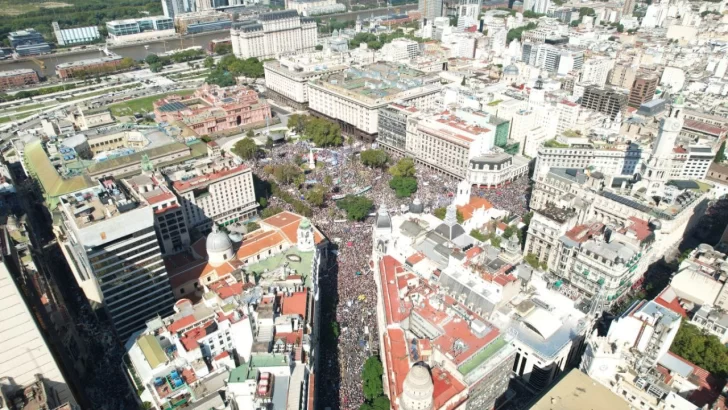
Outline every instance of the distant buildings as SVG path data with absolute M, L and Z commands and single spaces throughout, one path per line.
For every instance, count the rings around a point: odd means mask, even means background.
M 82 27 L 67 29 L 61 29 L 57 22 L 53 22 L 52 26 L 58 45 L 63 46 L 86 43 L 95 41 L 100 39 L 100 34 L 97 26 Z
M 419 0 L 418 5 L 418 9 L 423 19 L 432 20 L 438 17 L 443 17 L 443 0 Z
M 4 90 L 9 88 L 20 87 L 26 85 L 35 84 L 39 82 L 39 77 L 36 71 L 32 69 L 13 69 L 15 70 L 0 71 L 0 90 Z
M 294 10 L 286 10 L 260 14 L 256 19 L 245 20 L 234 24 L 231 30 L 231 37 L 234 55 L 240 58 L 246 58 L 255 57 L 265 59 L 278 57 L 280 53 L 313 51 L 317 43 L 318 36 L 316 23 L 312 18 L 302 17 Z
M 214 10 L 208 10 L 189 13 L 179 14 L 174 17 L 175 26 L 179 34 L 185 35 L 188 34 L 196 34 L 205 32 L 227 30 L 231 28 L 232 24 L 232 14 Z
M 115 20 L 107 22 L 106 25 L 109 40 L 113 42 L 129 42 L 173 36 L 175 34 L 174 21 L 172 18 L 161 16 L 155 16 L 151 17 L 146 17 L 135 19 Z
M 51 46 L 46 42 L 41 33 L 32 28 L 8 33 L 8 38 L 10 45 L 19 56 L 24 56 L 51 53 Z
M 338 3 L 334 0 L 290 0 L 285 3 L 287 4 L 286 8 L 290 10 L 294 10 L 302 16 L 311 16 L 328 13 L 332 13 L 346 10 L 346 6 Z
M 175 123 L 190 129 L 199 136 L 207 135 L 237 127 L 251 127 L 257 125 L 264 125 L 271 117 L 271 109 L 269 104 L 260 100 L 256 91 L 243 86 L 237 86 L 224 88 L 214 85 L 205 84 L 192 95 L 183 97 L 178 95 L 170 95 L 153 103 L 155 118 L 158 122 Z
M 59 78 L 64 79 L 72 78 L 82 73 L 88 75 L 95 73 L 107 73 L 119 69 L 123 62 L 123 57 L 116 55 L 111 55 L 92 59 L 73 61 L 56 65 L 56 74 Z

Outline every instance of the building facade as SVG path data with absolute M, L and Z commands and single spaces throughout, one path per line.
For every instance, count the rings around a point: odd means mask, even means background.
M 32 69 L 16 69 L 14 70 L 0 71 L 0 90 L 4 90 L 9 88 L 20 87 L 26 85 L 35 84 L 39 82 L 39 78 L 37 72 Z
M 643 104 L 652 100 L 654 97 L 659 78 L 655 75 L 651 74 L 638 73 L 631 87 L 629 97 L 629 106 L 638 108 Z
M 255 57 L 263 59 L 276 58 L 282 54 L 296 52 L 312 52 L 317 44 L 318 36 L 316 22 L 310 18 L 302 17 L 294 10 L 284 10 L 260 14 L 256 20 L 247 20 L 234 24 L 231 29 L 231 39 L 235 56 L 239 58 L 248 58 Z
M 239 221 L 247 220 L 256 213 L 257 205 L 253 184 L 252 170 L 244 165 L 240 165 L 229 159 L 225 160 L 211 158 L 203 160 L 191 165 L 184 165 L 164 169 L 163 172 L 171 182 L 173 191 L 178 197 L 182 207 L 187 224 L 190 229 L 195 228 L 203 232 L 209 230 L 213 224 L 220 225 L 226 225 Z
M 52 26 L 58 45 L 62 46 L 86 43 L 95 41 L 100 39 L 100 34 L 96 26 L 81 27 L 68 29 L 61 29 L 57 22 L 53 22 Z
M 609 89 L 600 88 L 595 85 L 585 87 L 581 102 L 582 107 L 594 110 L 602 113 L 608 115 L 610 119 L 614 120 L 617 116 L 620 113 L 624 114 L 627 104 L 627 97 L 625 94 Z
M 58 64 L 56 67 L 56 74 L 59 78 L 64 79 L 71 78 L 82 73 L 88 74 L 91 73 L 108 73 L 119 69 L 123 61 L 123 57 L 116 55 L 85 60 L 81 60 L 65 63 Z
M 157 316 L 170 314 L 173 302 L 173 296 L 154 227 L 154 209 L 145 201 L 141 201 L 123 184 L 108 176 L 98 181 L 98 185 L 61 197 L 59 207 L 63 220 L 57 232 L 60 244 L 77 281 L 94 308 L 105 308 L 120 340 L 126 340 L 133 332 L 143 329 L 147 321 Z

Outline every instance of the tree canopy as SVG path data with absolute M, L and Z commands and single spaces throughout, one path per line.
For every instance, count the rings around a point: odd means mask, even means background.
M 308 203 L 314 206 L 319 207 L 324 204 L 325 200 L 326 189 L 321 185 L 318 184 L 311 188 L 307 190 L 305 194 L 305 198 Z
M 725 153 L 726 143 L 727 142 L 723 141 L 720 146 L 718 151 L 715 156 L 714 161 L 715 163 L 719 163 L 724 162 L 726 158 Z
M 300 167 L 294 164 L 289 163 L 276 166 L 270 165 L 264 167 L 264 171 L 269 174 L 273 176 L 279 183 L 286 185 L 291 183 L 295 181 L 298 177 L 302 175 L 303 173 Z
M 703 368 L 709 372 L 720 378 L 725 378 L 728 374 L 728 348 L 722 344 L 716 336 L 704 334 L 700 329 L 693 325 L 683 321 L 671 346 L 670 351 L 687 360 Z
M 414 162 L 411 158 L 404 158 L 399 160 L 395 165 L 389 168 L 389 173 L 394 177 L 414 177 L 416 171 L 415 167 Z
M 365 363 L 361 375 L 363 383 L 363 392 L 367 401 L 373 404 L 373 401 L 384 394 L 382 381 L 383 367 L 380 359 L 376 356 L 370 356 Z
M 533 22 L 527 23 L 527 25 L 513 29 L 509 30 L 507 34 L 507 42 L 508 44 L 515 39 L 520 39 L 523 32 L 535 29 L 537 27 L 537 23 Z
M 232 44 L 222 43 L 215 45 L 214 50 L 215 54 L 221 55 L 225 55 L 233 53 L 232 52 Z
M 369 149 L 361 152 L 361 161 L 364 165 L 376 168 L 382 167 L 387 164 L 389 158 L 386 152 L 382 150 L 378 149 Z
M 246 137 L 237 142 L 233 147 L 232 150 L 233 153 L 243 159 L 249 160 L 255 158 L 258 152 L 258 147 L 254 141 L 250 138 Z
M 389 184 L 391 189 L 395 190 L 396 196 L 399 198 L 406 198 L 410 196 L 417 191 L 418 187 L 417 179 L 413 177 L 404 177 L 398 176 L 392 178 Z
M 439 207 L 441 208 L 436 208 L 433 212 L 434 215 L 438 218 L 442 220 L 444 220 L 446 215 L 447 210 L 446 207 Z M 463 223 L 464 219 L 464 218 L 462 214 L 458 209 L 456 212 L 456 218 L 458 223 Z
M 214 84 L 224 87 L 236 84 L 235 77 L 242 76 L 250 78 L 260 78 L 264 76 L 263 63 L 256 58 L 240 59 L 231 54 L 227 54 L 218 62 L 216 67 L 211 71 L 206 80 L 207 83 Z
M 347 218 L 350 220 L 363 220 L 369 213 L 373 206 L 373 202 L 367 198 L 362 196 L 347 195 L 347 196 L 337 202 L 337 207 L 344 210 L 347 214 Z

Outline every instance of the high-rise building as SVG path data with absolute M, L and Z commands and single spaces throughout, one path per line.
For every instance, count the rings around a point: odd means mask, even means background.
M 60 197 L 60 209 L 63 220 L 58 233 L 60 245 L 79 284 L 94 308 L 106 309 L 120 340 L 125 340 L 134 332 L 144 328 L 146 321 L 159 315 L 165 316 L 172 313 L 173 296 L 155 231 L 154 208 L 145 200 L 141 200 L 125 185 L 108 176 L 99 180 L 97 185 Z
M 443 0 L 419 0 L 418 7 L 420 14 L 423 19 L 431 20 L 437 17 L 443 17 Z
M 629 106 L 636 108 L 638 108 L 643 104 L 653 99 L 659 79 L 655 74 L 638 73 L 632 85 L 629 96 Z
M 551 2 L 550 0 L 525 0 L 523 4 L 523 11 L 531 11 L 537 13 L 545 14 L 547 12 Z
M 48 406 L 35 408 L 55 408 L 67 403 L 75 407 L 76 402 L 56 359 L 52 353 L 30 307 L 25 301 L 17 281 L 21 276 L 18 257 L 4 226 L 0 231 L 0 297 L 2 312 L 2 320 L 0 320 L 0 348 L 2 352 L 2 360 L 0 360 L 0 373 L 5 381 L 0 382 L 2 398 L 10 397 L 13 401 L 19 392 L 21 396 L 27 386 L 38 384 L 43 397 L 30 398 L 46 401 Z M 0 408 L 17 408 L 11 402 L 0 403 Z M 11 405 L 6 407 L 1 404 Z
M 622 15 L 626 17 L 631 17 L 634 11 L 635 5 L 635 0 L 625 0 L 622 11 Z
M 627 89 L 631 87 L 635 79 L 636 73 L 635 68 L 628 64 L 624 63 L 620 63 L 614 65 L 610 72 L 608 79 L 609 84 L 619 87 Z
M 196 6 L 196 2 L 193 0 L 161 0 L 163 12 L 165 17 L 173 18 L 178 15 L 181 14 L 197 11 Z
M 231 40 L 235 56 L 239 58 L 248 58 L 252 57 L 265 58 L 276 58 L 282 53 L 314 51 L 318 38 L 316 21 L 312 18 L 302 17 L 294 10 L 285 10 L 260 14 L 256 19 L 247 20 L 234 24 L 231 30 Z
M 604 86 L 609 76 L 610 71 L 614 66 L 614 60 L 607 57 L 593 57 L 584 61 L 581 73 L 580 82 L 590 82 L 599 86 Z
M 623 113 L 627 105 L 627 96 L 624 94 L 614 90 L 606 88 L 600 88 L 596 86 L 587 86 L 584 91 L 581 101 L 581 106 L 590 109 L 606 114 L 613 120 L 617 117 L 617 114 L 621 112 Z
M 164 169 L 163 172 L 171 182 L 173 190 L 180 200 L 189 229 L 196 228 L 202 231 L 208 231 L 214 224 L 225 225 L 249 218 L 255 214 L 258 206 L 254 192 L 252 171 L 249 167 L 236 163 L 232 159 L 208 158 L 191 165 L 182 165 Z

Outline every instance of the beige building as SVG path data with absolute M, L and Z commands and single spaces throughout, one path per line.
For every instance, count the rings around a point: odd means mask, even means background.
M 252 170 L 246 166 L 238 164 L 230 159 L 225 160 L 204 159 L 192 165 L 181 165 L 162 170 L 171 183 L 172 189 L 179 198 L 184 211 L 187 226 L 191 229 L 196 227 L 203 231 L 210 229 L 213 224 L 225 225 L 249 218 L 255 214 L 258 206 L 254 192 Z
M 608 80 L 609 84 L 626 89 L 630 89 L 636 77 L 637 70 L 629 64 L 625 63 L 619 63 L 614 65 L 610 72 Z
M 239 58 L 248 58 L 255 57 L 263 59 L 277 58 L 282 54 L 296 52 L 312 52 L 317 44 L 318 36 L 316 21 L 311 18 L 302 17 L 294 10 L 285 10 L 283 11 L 275 11 L 261 14 L 255 19 L 247 20 L 234 24 L 231 30 L 231 40 L 235 56 Z
M 333 120 L 338 122 L 344 134 L 351 135 L 370 141 L 374 141 L 378 128 L 379 110 L 394 102 L 408 102 L 423 110 L 434 109 L 441 87 L 439 77 L 431 75 L 396 64 L 380 62 L 358 68 L 350 68 L 342 72 L 326 75 L 309 83 L 309 107 L 313 114 Z
M 277 102 L 298 109 L 307 109 L 309 100 L 308 82 L 320 78 L 325 75 L 340 72 L 348 68 L 350 60 L 346 53 L 332 53 L 327 51 L 312 53 L 305 53 L 282 57 L 277 60 L 266 61 L 264 65 L 266 86 L 268 90 L 267 96 Z

